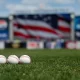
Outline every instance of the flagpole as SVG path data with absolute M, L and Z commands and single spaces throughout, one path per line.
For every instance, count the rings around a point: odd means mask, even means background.
M 9 27 L 10 37 L 10 41 L 13 41 L 13 29 L 12 25 L 13 17 L 11 14 L 9 17 Z
M 74 24 L 75 15 L 73 14 L 71 14 L 71 20 L 72 18 L 71 27 L 71 40 L 74 41 L 75 39 L 75 35 Z

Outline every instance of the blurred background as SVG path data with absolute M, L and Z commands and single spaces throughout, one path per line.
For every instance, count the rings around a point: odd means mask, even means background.
M 26 0 L 13 0 L 15 1 L 8 0 L 4 0 L 2 1 L 0 0 L 0 45 L 0 49 L 11 48 L 17 48 L 34 49 L 47 49 L 45 48 L 52 49 L 59 49 L 63 48 L 72 49 L 80 49 L 80 10 L 78 8 L 80 4 L 80 0 L 61 0 L 44 0 L 46 1 L 38 0 L 39 1 L 35 0 L 30 1 Z
M 29 55 L 31 59 L 31 63 L 29 64 L 13 64 L 15 65 L 9 64 L 5 64 L 1 65 L 0 63 L 0 80 L 80 80 L 80 0 L 0 0 L 0 54 L 6 56 L 8 62 L 8 57 L 11 55 L 16 55 L 20 58 L 23 55 Z M 0 60 L 2 63 L 2 57 Z

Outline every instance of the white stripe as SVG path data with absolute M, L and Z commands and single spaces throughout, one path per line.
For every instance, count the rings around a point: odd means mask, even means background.
M 70 38 L 70 33 L 68 32 L 61 32 L 65 35 L 63 36 L 66 37 Z
M 58 22 L 59 27 L 60 26 L 66 28 L 70 28 L 70 26 L 67 22 L 60 20 Z M 66 38 L 70 38 L 70 34 L 71 33 L 67 32 L 62 31 L 62 32 Z
M 56 29 L 55 30 L 58 34 L 60 36 L 64 36 L 62 37 L 66 36 L 60 31 Z
M 58 26 L 60 26 L 66 28 L 70 28 L 70 26 L 67 22 L 60 20 L 58 22 Z M 70 38 L 70 33 L 68 32 L 63 32 L 62 30 L 62 34 L 63 33 L 65 37 Z
M 58 22 L 58 26 L 69 28 L 70 28 L 70 26 L 67 22 L 60 20 Z
M 24 35 L 28 35 L 28 32 L 27 31 L 23 29 L 19 29 L 16 27 L 12 28 L 14 29 L 14 32 L 18 32 L 24 34 Z
M 42 31 L 38 31 L 34 30 L 36 31 L 30 30 L 28 30 L 29 33 L 34 36 L 40 36 L 46 38 L 59 38 L 59 36 L 55 34 Z
M 28 25 L 35 26 L 39 27 L 38 26 L 46 28 L 53 29 L 50 25 L 43 21 L 35 20 L 27 20 L 17 19 L 12 22 L 14 23 L 19 23 L 23 25 Z

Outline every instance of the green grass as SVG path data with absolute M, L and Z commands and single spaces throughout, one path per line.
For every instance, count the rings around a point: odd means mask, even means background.
M 32 60 L 31 64 L 16 64 L 18 65 L 10 64 L 0 64 L 0 80 L 80 80 L 80 50 L 62 50 L 64 49 L 60 50 L 46 50 L 48 49 L 44 50 L 34 50 L 18 49 L 7 49 L 5 50 L 0 50 L 0 54 L 5 55 L 7 57 L 12 54 L 16 54 L 17 56 L 21 56 L 22 54 L 26 54 L 30 56 Z

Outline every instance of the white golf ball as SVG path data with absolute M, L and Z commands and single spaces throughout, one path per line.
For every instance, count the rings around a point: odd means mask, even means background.
M 6 63 L 6 57 L 2 55 L 0 55 L 0 64 L 2 64 Z
M 30 63 L 31 62 L 31 58 L 27 55 L 22 55 L 20 58 L 20 63 Z
M 19 62 L 19 58 L 15 55 L 10 55 L 7 60 L 8 62 L 9 63 L 14 64 L 18 64 Z

